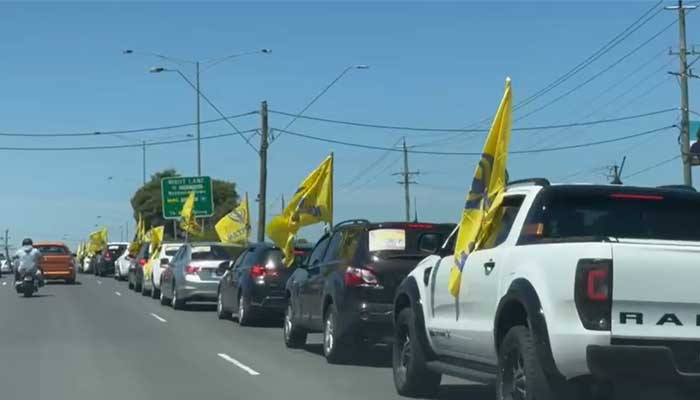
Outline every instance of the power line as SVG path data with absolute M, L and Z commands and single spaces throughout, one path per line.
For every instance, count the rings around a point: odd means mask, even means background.
M 647 167 L 635 172 L 625 176 L 624 179 L 628 179 L 635 176 L 642 174 L 648 171 L 656 168 L 678 159 L 682 156 L 680 155 L 676 155 L 672 157 Z
M 678 19 L 676 19 L 636 47 L 605 68 L 581 83 L 546 103 L 517 118 L 517 120 L 521 120 L 530 116 L 556 103 L 599 77 L 621 63 L 635 53 L 645 46 L 650 43 L 678 22 Z
M 650 8 L 620 33 L 608 42 L 601 48 L 576 66 L 559 77 L 542 89 L 521 101 L 514 107 L 516 110 L 528 104 L 559 86 L 581 71 L 607 53 L 626 39 L 631 35 L 642 27 L 650 20 L 663 11 L 663 8 L 658 8 L 663 2 L 659 1 Z M 647 17 L 653 10 L 658 9 L 657 12 Z
M 0 151 L 70 151 L 93 150 L 123 149 L 126 148 L 139 148 L 145 145 L 146 147 L 173 144 L 192 142 L 198 140 L 195 138 L 190 138 L 188 139 L 166 140 L 164 141 L 150 142 L 135 144 L 113 145 L 91 146 L 79 146 L 75 147 L 71 146 L 57 147 L 6 147 L 0 146 Z M 257 128 L 250 130 L 226 133 L 201 137 L 201 140 L 205 140 L 231 136 L 237 136 L 246 133 L 252 132 L 257 130 Z
M 419 127 L 415 127 L 396 125 L 377 124 L 333 119 L 288 113 L 283 111 L 269 110 L 269 112 L 282 115 L 322 122 L 352 126 L 377 129 L 384 129 L 425 132 L 456 132 L 465 133 L 469 132 L 480 133 L 488 132 L 488 129 L 471 129 L 449 128 Z M 523 127 L 515 127 L 511 129 L 514 131 L 531 131 L 553 129 L 557 129 L 571 127 L 587 126 L 599 124 L 616 122 L 646 117 L 674 111 L 678 108 L 669 108 L 660 110 L 644 113 L 626 116 L 596 120 L 558 124 Z
M 85 132 L 48 133 L 27 133 L 5 132 L 0 132 L 0 136 L 21 137 L 64 137 L 101 136 L 139 133 L 141 133 L 173 129 L 194 126 L 198 123 L 194 122 L 192 123 L 186 123 L 134 129 Z M 249 112 L 213 119 L 201 121 L 201 124 L 205 124 L 223 121 L 227 119 L 231 119 L 243 117 L 259 113 L 256 111 L 251 111 Z
M 634 134 L 603 140 L 578 144 L 534 149 L 509 151 L 510 154 L 524 154 L 550 152 L 588 147 L 616 142 L 627 140 L 652 134 L 673 128 L 676 125 L 670 125 Z M 311 135 L 296 132 L 286 131 L 272 128 L 276 131 L 280 131 L 290 135 L 312 140 L 371 150 L 379 150 L 397 152 L 404 152 L 401 149 L 347 142 L 338 140 L 323 138 Z M 438 155 L 473 156 L 481 156 L 482 152 L 449 152 L 418 150 L 409 150 L 406 152 L 415 154 Z

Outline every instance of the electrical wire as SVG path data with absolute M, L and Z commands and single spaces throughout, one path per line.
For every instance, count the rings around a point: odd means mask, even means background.
M 664 160 L 652 165 L 635 172 L 625 176 L 623 179 L 628 179 L 635 176 L 642 174 L 648 171 L 656 168 L 671 162 L 680 158 L 682 156 L 678 155 L 676 155 L 672 157 Z
M 465 133 L 470 132 L 481 133 L 488 132 L 488 129 L 471 129 L 449 128 L 413 127 L 406 126 L 377 124 L 340 120 L 296 114 L 281 111 L 269 110 L 269 112 L 282 115 L 322 122 L 352 126 L 377 129 L 385 129 L 409 131 L 430 132 L 456 132 Z M 512 128 L 513 131 L 533 131 L 595 125 L 599 124 L 616 122 L 646 117 L 666 113 L 672 111 L 677 111 L 677 108 L 668 108 L 660 110 L 644 113 L 626 116 L 591 121 L 573 122 L 569 123 Z M 284 131 L 286 128 L 277 131 Z
M 45 133 L 26 133 L 0 132 L 0 136 L 21 137 L 60 137 L 101 136 L 142 133 L 173 129 L 186 127 L 197 126 L 196 122 L 176 124 L 153 127 L 119 130 L 98 131 L 88 132 Z M 248 112 L 219 118 L 200 121 L 200 124 L 206 124 L 223 121 L 227 119 L 231 119 L 243 117 L 259 113 L 258 111 L 252 111 Z
M 627 140 L 648 135 L 666 130 L 675 127 L 675 125 L 671 125 L 645 131 L 639 133 L 598 141 L 570 145 L 533 149 L 508 151 L 511 154 L 521 154 L 540 153 L 581 148 L 605 144 Z M 312 140 L 371 150 L 379 150 L 397 152 L 404 152 L 402 149 L 362 144 L 324 138 L 297 132 L 285 131 L 273 128 L 273 130 L 282 132 L 294 136 Z M 482 156 L 481 152 L 448 152 L 420 150 L 407 150 L 408 153 L 416 154 L 435 155 L 472 156 Z
M 347 182 L 341 186 L 341 190 L 349 188 L 355 184 L 359 180 L 363 177 L 371 170 L 375 167 L 381 164 L 391 153 L 387 151 L 381 154 L 375 161 L 371 163 L 365 168 L 359 172 L 352 178 Z M 402 139 L 398 139 L 392 146 L 393 147 L 400 143 Z
M 677 23 L 679 19 L 676 19 L 636 47 L 605 68 L 581 83 L 546 103 L 518 117 L 516 120 L 521 120 L 526 118 L 558 102 L 569 95 L 585 86 L 589 83 L 601 76 L 625 60 L 658 37 Z
M 91 146 L 78 146 L 74 147 L 70 146 L 56 147 L 10 147 L 0 146 L 0 151 L 71 151 L 94 150 L 120 149 L 129 148 L 138 148 L 144 146 L 148 147 L 172 144 L 185 143 L 196 141 L 196 138 L 168 140 L 153 142 L 148 142 L 136 144 L 113 145 Z M 257 130 L 257 128 L 238 132 L 232 132 L 206 136 L 201 137 L 201 140 L 207 140 L 231 136 L 237 136 L 246 133 L 252 132 Z

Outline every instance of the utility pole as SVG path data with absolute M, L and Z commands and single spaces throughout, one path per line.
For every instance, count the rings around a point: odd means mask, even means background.
M 394 173 L 393 175 L 400 175 L 403 177 L 402 181 L 396 182 L 399 184 L 404 186 L 405 204 L 405 221 L 410 222 L 410 184 L 416 184 L 417 182 L 411 180 L 411 176 L 419 175 L 420 171 L 414 171 L 416 172 L 409 171 L 408 160 L 408 149 L 406 144 L 405 137 L 403 139 L 403 172 Z
M 197 151 L 197 176 L 201 176 L 201 136 L 200 127 L 201 123 L 200 114 L 200 64 L 197 60 L 196 65 L 196 121 Z
M 142 140 L 142 166 L 143 182 L 144 187 L 146 184 L 146 142 Z
M 268 120 L 268 111 L 267 102 L 263 101 L 261 104 L 261 139 L 259 151 L 260 163 L 260 176 L 258 200 L 258 206 L 259 210 L 257 236 L 258 242 L 264 242 L 265 236 L 266 201 L 267 167 L 268 133 L 269 135 Z
M 612 165 L 610 170 L 611 174 L 609 177 L 611 178 L 611 182 L 609 183 L 616 185 L 622 185 L 623 183 L 621 180 L 622 171 L 624 167 L 626 159 L 626 155 L 625 157 L 624 155 L 620 167 L 616 164 Z
M 690 159 L 689 116 L 688 83 L 688 73 L 686 35 L 686 25 L 685 21 L 686 9 L 693 9 L 697 6 L 684 6 L 682 0 L 679 0 L 677 6 L 668 6 L 664 8 L 667 10 L 678 10 L 679 38 L 679 49 L 678 53 L 680 62 L 680 69 L 679 73 L 673 73 L 680 77 L 681 95 L 681 133 L 680 137 L 681 151 L 681 157 L 683 165 L 684 185 L 692 186 L 692 175 Z

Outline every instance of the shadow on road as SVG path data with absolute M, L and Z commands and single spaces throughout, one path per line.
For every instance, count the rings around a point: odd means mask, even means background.
M 52 281 L 47 281 L 45 282 L 46 286 L 60 285 L 63 286 L 75 286 L 82 285 L 82 282 L 78 281 L 73 282 L 75 283 L 69 284 L 71 283 L 67 283 L 64 281 L 58 280 Z
M 191 303 L 186 306 L 186 311 L 203 312 L 209 312 L 216 311 L 216 304 L 214 303 Z
M 37 298 L 50 297 L 54 297 L 54 294 L 50 293 L 44 293 L 46 294 L 39 293 L 38 294 L 34 294 L 30 297 L 29 297 L 25 299 Z M 23 298 L 26 298 L 19 294 L 17 295 Z
M 455 399 L 486 400 L 491 400 L 496 398 L 495 388 L 492 386 L 476 384 L 469 384 L 459 385 L 451 384 L 449 385 L 442 385 L 440 388 L 440 392 L 436 398 L 448 400 Z
M 362 347 L 353 352 L 351 359 L 342 364 L 346 365 L 359 366 L 378 368 L 391 368 L 391 349 L 385 346 L 371 346 L 367 347 Z M 302 348 L 307 352 L 315 354 L 324 358 L 323 351 L 323 345 L 319 343 L 315 344 L 307 344 Z

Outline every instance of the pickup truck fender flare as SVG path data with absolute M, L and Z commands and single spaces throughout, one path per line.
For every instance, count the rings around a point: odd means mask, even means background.
M 553 356 L 549 339 L 547 324 L 539 297 L 531 283 L 527 279 L 520 278 L 513 281 L 505 295 L 500 299 L 495 316 L 494 335 L 494 343 L 498 348 L 499 344 L 499 336 L 502 313 L 509 304 L 518 303 L 523 306 L 527 314 L 527 323 L 536 343 L 536 350 L 539 358 L 546 373 L 550 376 L 558 378 L 565 379 L 556 366 Z
M 408 297 L 409 301 L 408 306 L 412 309 L 414 317 L 414 327 L 417 338 L 427 361 L 431 361 L 437 359 L 437 355 L 433 351 L 428 339 L 420 293 L 414 276 L 408 276 L 398 287 L 396 293 L 394 302 L 393 319 L 395 325 L 396 320 L 401 309 L 405 308 L 405 304 L 400 304 L 398 300 Z

